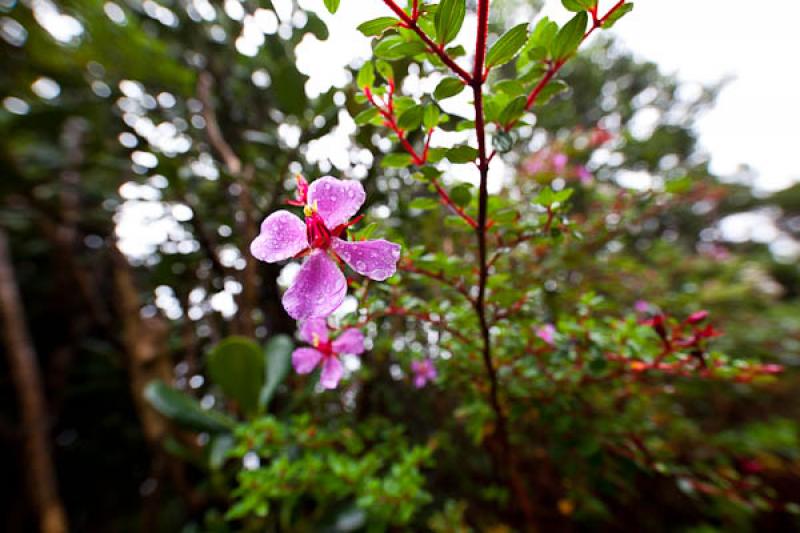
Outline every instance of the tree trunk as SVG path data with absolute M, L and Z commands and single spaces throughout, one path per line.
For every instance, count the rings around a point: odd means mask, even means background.
M 36 355 L 28 331 L 23 307 L 16 281 L 5 232 L 0 228 L 0 312 L 3 324 L 3 335 L 12 376 L 17 393 L 21 415 L 23 439 L 27 461 L 27 481 L 31 496 L 39 515 L 41 533 L 64 533 L 68 530 L 66 515 L 58 491 L 53 461 L 50 454 L 48 422 L 44 392 Z

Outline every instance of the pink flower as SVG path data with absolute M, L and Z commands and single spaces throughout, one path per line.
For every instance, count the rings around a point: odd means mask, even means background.
M 586 185 L 590 185 L 593 180 L 593 176 L 585 166 L 579 165 L 576 169 L 576 176 L 580 179 L 581 184 Z
M 651 307 L 649 302 L 640 299 L 634 303 L 634 307 L 635 311 L 639 313 L 644 314 L 649 312 Z
M 364 203 L 366 195 L 360 182 L 352 180 L 340 180 L 330 176 L 325 176 L 308 185 L 303 178 L 298 177 L 298 199 L 288 203 L 304 207 L 305 222 L 287 210 L 279 210 L 269 215 L 262 223 L 260 234 L 251 242 L 250 251 L 257 259 L 268 262 L 277 262 L 294 257 L 307 256 L 294 282 L 284 294 L 282 302 L 288 314 L 298 320 L 327 317 L 343 302 L 347 288 L 345 276 L 332 257 L 340 259 L 357 272 L 374 280 L 383 281 L 395 273 L 400 254 L 400 245 L 382 239 L 356 242 L 344 240 L 338 237 L 352 224 L 350 220 Z
M 339 357 L 342 354 L 360 355 L 365 351 L 363 334 L 359 330 L 352 328 L 345 329 L 335 340 L 330 340 L 328 328 L 325 319 L 312 319 L 302 322 L 299 332 L 302 339 L 313 347 L 303 347 L 295 349 L 292 355 L 292 361 L 295 371 L 300 374 L 308 374 L 321 364 L 320 384 L 327 389 L 332 389 L 336 388 L 343 374 L 343 366 Z
M 417 389 L 424 387 L 427 383 L 435 380 L 437 376 L 437 371 L 432 360 L 428 359 L 423 360 L 415 360 L 411 362 L 411 368 L 413 375 L 413 381 L 414 385 Z
M 559 173 L 563 172 L 568 162 L 568 158 L 566 154 L 560 153 L 555 153 L 552 158 L 552 164 L 556 172 Z
M 690 324 L 697 324 L 703 321 L 708 317 L 709 313 L 707 310 L 701 310 L 693 313 L 685 320 Z
M 536 336 L 548 344 L 553 345 L 555 344 L 555 339 L 556 329 L 553 324 L 545 324 L 536 330 Z

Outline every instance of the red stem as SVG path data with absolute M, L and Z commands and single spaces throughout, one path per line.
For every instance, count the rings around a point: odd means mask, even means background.
M 536 85 L 529 95 L 526 102 L 525 111 L 528 111 L 534 104 L 537 98 L 543 89 L 552 79 L 566 62 L 570 58 L 564 58 L 559 60 L 550 66 L 542 79 Z M 582 42 L 586 40 L 597 28 L 601 27 L 610 16 L 625 3 L 625 0 L 619 0 L 602 18 L 597 18 L 596 9 L 590 11 L 593 21 L 592 25 L 582 38 Z M 504 131 L 509 131 L 517 122 L 516 120 L 503 127 Z
M 469 73 L 457 64 L 446 52 L 443 46 L 436 43 L 417 25 L 416 19 L 411 17 L 393 0 L 383 0 L 386 5 L 399 17 L 405 26 L 415 32 L 427 46 L 429 50 L 440 58 L 444 64 L 448 66 L 454 73 L 467 83 L 471 81 Z
M 477 229 L 478 223 L 459 206 L 455 204 L 447 192 L 438 182 L 435 178 L 430 181 L 435 187 L 440 198 L 443 203 L 450 208 L 474 229 Z

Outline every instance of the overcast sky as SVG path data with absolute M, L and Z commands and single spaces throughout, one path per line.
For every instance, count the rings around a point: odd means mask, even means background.
M 713 171 L 723 175 L 734 175 L 742 164 L 751 166 L 758 173 L 757 186 L 764 189 L 780 189 L 800 179 L 800 166 L 795 155 L 800 148 L 798 88 L 800 84 L 797 54 L 800 49 L 800 32 L 796 27 L 800 14 L 800 2 L 793 0 L 766 0 L 759 2 L 740 0 L 637 0 L 634 11 L 612 30 L 641 58 L 655 61 L 668 73 L 675 73 L 684 81 L 713 83 L 726 77 L 734 78 L 722 92 L 714 109 L 699 119 L 700 144 L 711 154 Z M 333 17 L 325 13 L 321 0 L 301 0 L 301 4 L 318 12 L 329 25 L 331 36 L 325 43 L 306 42 L 300 50 L 301 69 L 311 74 L 310 88 L 312 92 L 325 90 L 330 84 L 346 85 L 344 66 L 355 59 L 369 57 L 369 42 L 354 29 L 362 21 L 390 13 L 381 0 L 343 0 L 341 10 Z M 561 5 L 560 1 L 547 0 L 544 12 L 559 22 L 565 22 L 571 16 Z M 460 40 L 471 42 L 474 31 L 467 20 Z M 613 0 L 600 0 L 601 13 L 613 4 Z

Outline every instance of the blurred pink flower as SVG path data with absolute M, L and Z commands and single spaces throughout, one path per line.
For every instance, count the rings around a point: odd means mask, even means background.
M 555 344 L 555 339 L 556 329 L 554 325 L 549 323 L 539 327 L 536 331 L 536 336 L 548 344 L 553 345 Z
M 651 307 L 650 303 L 644 300 L 639 299 L 634 304 L 634 308 L 636 312 L 643 314 L 650 312 Z
M 411 362 L 411 368 L 413 375 L 413 382 L 415 387 L 419 389 L 425 386 L 426 384 L 435 380 L 437 376 L 437 371 L 432 360 L 428 359 L 422 360 L 415 360 Z
M 307 374 L 313 371 L 317 366 L 321 365 L 320 384 L 327 389 L 336 388 L 343 374 L 343 366 L 339 357 L 342 354 L 360 355 L 365 351 L 363 334 L 358 330 L 353 328 L 345 329 L 335 340 L 330 340 L 327 322 L 323 319 L 312 319 L 303 322 L 300 326 L 300 338 L 313 347 L 303 347 L 295 349 L 292 355 L 292 361 L 295 371 L 300 374 Z
M 250 249 L 253 256 L 262 261 L 275 262 L 298 256 L 307 256 L 294 282 L 284 294 L 282 302 L 288 314 L 298 320 L 328 316 L 343 302 L 348 286 L 344 275 L 332 257 L 341 259 L 355 271 L 374 280 L 383 281 L 395 273 L 400 254 L 400 245 L 382 239 L 356 242 L 338 238 L 354 222 L 350 221 L 365 201 L 365 192 L 360 182 L 325 176 L 308 185 L 303 178 L 298 178 L 298 197 L 289 204 L 304 206 L 305 222 L 285 209 L 271 214 L 262 222 L 260 234 L 251 243 Z

